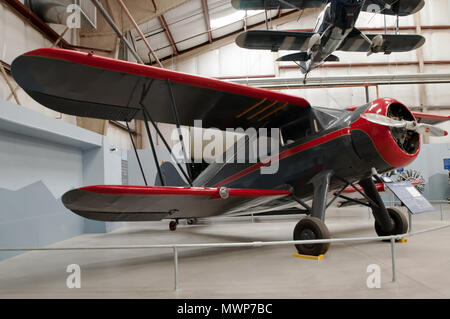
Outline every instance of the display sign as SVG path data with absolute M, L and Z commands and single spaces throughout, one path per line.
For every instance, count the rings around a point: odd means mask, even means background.
M 445 158 L 444 160 L 443 158 L 444 164 L 444 169 L 446 170 L 450 170 L 450 158 Z
M 391 183 L 385 183 L 389 190 L 393 192 L 398 199 L 407 207 L 412 214 L 414 214 L 431 211 L 435 210 L 433 206 L 429 203 L 427 199 L 423 197 L 421 193 L 409 182 L 395 182 Z

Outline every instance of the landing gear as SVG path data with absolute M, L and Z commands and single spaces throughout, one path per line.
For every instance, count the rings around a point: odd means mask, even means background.
M 300 200 L 294 195 L 294 199 L 295 199 L 310 212 L 311 215 L 304 218 L 299 221 L 296 226 L 293 233 L 294 240 L 304 240 L 329 239 L 330 237 L 329 231 L 324 222 L 325 216 L 325 211 L 327 207 L 327 196 L 330 180 L 333 174 L 333 172 L 328 170 L 320 173 L 311 179 L 314 189 L 312 208 L 310 207 Z M 330 246 L 330 243 L 322 243 L 320 244 L 295 244 L 296 248 L 299 254 L 317 256 L 321 255 L 326 253 Z
M 368 178 L 360 181 L 360 185 L 363 189 L 369 201 L 369 204 L 372 209 L 372 212 L 375 219 L 375 227 L 376 233 L 380 236 L 386 236 L 402 234 L 406 233 L 408 230 L 408 223 L 407 219 L 400 210 L 393 208 L 386 208 L 376 188 L 372 178 Z
M 387 208 L 387 210 L 393 224 L 393 227 L 391 231 L 387 231 L 383 230 L 381 226 L 375 221 L 375 230 L 379 237 L 380 236 L 386 236 L 402 234 L 407 233 L 408 229 L 408 221 L 405 215 L 399 210 L 395 208 Z
M 169 224 L 169 228 L 171 231 L 175 231 L 177 227 L 178 221 L 172 220 L 172 222 L 171 220 Z
M 330 235 L 327 227 L 324 222 L 320 219 L 315 217 L 307 216 L 299 221 L 296 226 L 293 233 L 294 240 L 306 240 L 325 239 L 329 239 Z M 330 243 L 321 243 L 319 244 L 295 244 L 296 248 L 299 254 L 317 256 L 321 255 L 326 253 L 329 248 Z

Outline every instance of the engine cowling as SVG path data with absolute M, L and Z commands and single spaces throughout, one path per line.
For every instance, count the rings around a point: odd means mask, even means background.
M 420 149 L 420 135 L 414 131 L 406 130 L 403 128 L 395 128 L 373 123 L 361 117 L 355 121 L 351 125 L 352 142 L 356 152 L 361 159 L 368 162 L 371 166 L 376 168 L 380 172 L 407 166 L 418 156 Z M 406 106 L 394 99 L 388 98 L 383 98 L 372 101 L 363 113 L 373 113 L 383 115 L 396 120 L 416 121 L 413 115 Z

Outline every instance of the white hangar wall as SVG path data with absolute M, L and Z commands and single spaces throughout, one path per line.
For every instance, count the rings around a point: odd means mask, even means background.
M 121 223 L 107 223 L 83 218 L 67 210 L 61 202 L 61 196 L 71 189 L 83 186 L 102 184 L 122 184 L 121 160 L 127 159 L 126 153 L 112 151 L 108 138 L 66 122 L 50 118 L 35 111 L 0 100 L 0 247 L 40 247 L 84 233 L 94 233 L 107 232 L 121 226 Z M 0 260 L 16 255 L 20 252 L 0 252 Z
M 41 33 L 34 28 L 30 23 L 22 19 L 15 13 L 4 3 L 0 3 L 0 60 L 10 65 L 14 58 L 24 53 L 35 49 L 52 47 L 53 44 Z M 66 115 L 49 109 L 36 102 L 17 85 L 12 77 L 8 74 L 8 79 L 14 88 L 18 88 L 16 92 L 21 106 L 44 114 L 49 117 L 62 120 L 76 125 L 77 121 L 75 116 Z M 121 129 L 109 124 L 107 131 L 111 144 L 122 149 L 132 148 L 129 140 L 128 133 Z M 17 104 L 4 78 L 0 74 L 0 100 L 2 100 Z M 71 29 L 62 37 L 68 42 L 74 44 L 78 43 L 77 33 L 75 29 Z M 65 26 L 56 24 L 49 24 L 59 35 L 64 31 Z
M 51 47 L 52 43 L 49 41 L 39 32 L 28 23 L 20 18 L 3 3 L 0 3 L 0 60 L 11 65 L 14 58 L 24 53 L 38 48 Z M 50 117 L 63 120 L 70 123 L 76 123 L 75 117 L 59 113 L 46 108 L 35 101 L 30 97 L 20 88 L 17 88 L 17 94 L 21 105 L 44 114 Z M 2 76 L 0 76 L 0 99 L 16 103 L 15 99 L 11 96 L 11 92 Z M 75 37 L 74 32 L 67 32 L 63 38 L 72 43 Z M 62 33 L 65 27 L 58 25 L 51 25 L 56 29 L 58 33 Z M 12 77 L 7 76 L 15 88 L 17 85 Z

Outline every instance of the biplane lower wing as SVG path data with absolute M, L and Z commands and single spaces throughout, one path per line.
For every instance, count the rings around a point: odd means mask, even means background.
M 311 109 L 309 103 L 303 98 L 233 83 L 182 73 L 160 68 L 97 56 L 92 54 L 60 49 L 39 49 L 23 54 L 14 60 L 11 67 L 14 79 L 28 94 L 41 104 L 60 113 L 78 116 L 112 120 L 127 121 L 145 118 L 144 108 L 155 122 L 176 123 L 173 108 L 177 110 L 177 117 L 179 124 L 193 126 L 195 119 L 202 119 L 204 127 L 214 127 L 220 129 L 241 127 L 275 127 L 277 121 L 302 115 Z M 271 126 L 270 121 L 274 121 L 275 126 Z M 258 116 L 253 116 L 256 111 Z
M 63 195 L 62 200 L 64 206 L 79 215 L 91 219 L 105 221 L 154 221 L 166 218 L 177 218 L 206 217 L 231 213 L 236 214 L 250 208 L 263 205 L 274 200 L 287 197 L 292 193 L 288 190 L 280 190 L 217 188 L 194 187 L 127 186 L 119 185 L 100 185 L 96 186 L 90 186 L 72 190 Z
M 365 34 L 372 41 L 377 35 L 381 35 L 383 39 L 383 43 L 380 51 L 385 53 L 400 52 L 405 52 L 409 51 L 414 50 L 420 47 L 425 43 L 425 39 L 423 36 L 414 34 Z M 346 37 L 341 46 L 336 50 L 351 52 L 368 52 L 370 49 L 370 43 L 362 36 L 360 31 L 356 28 Z

